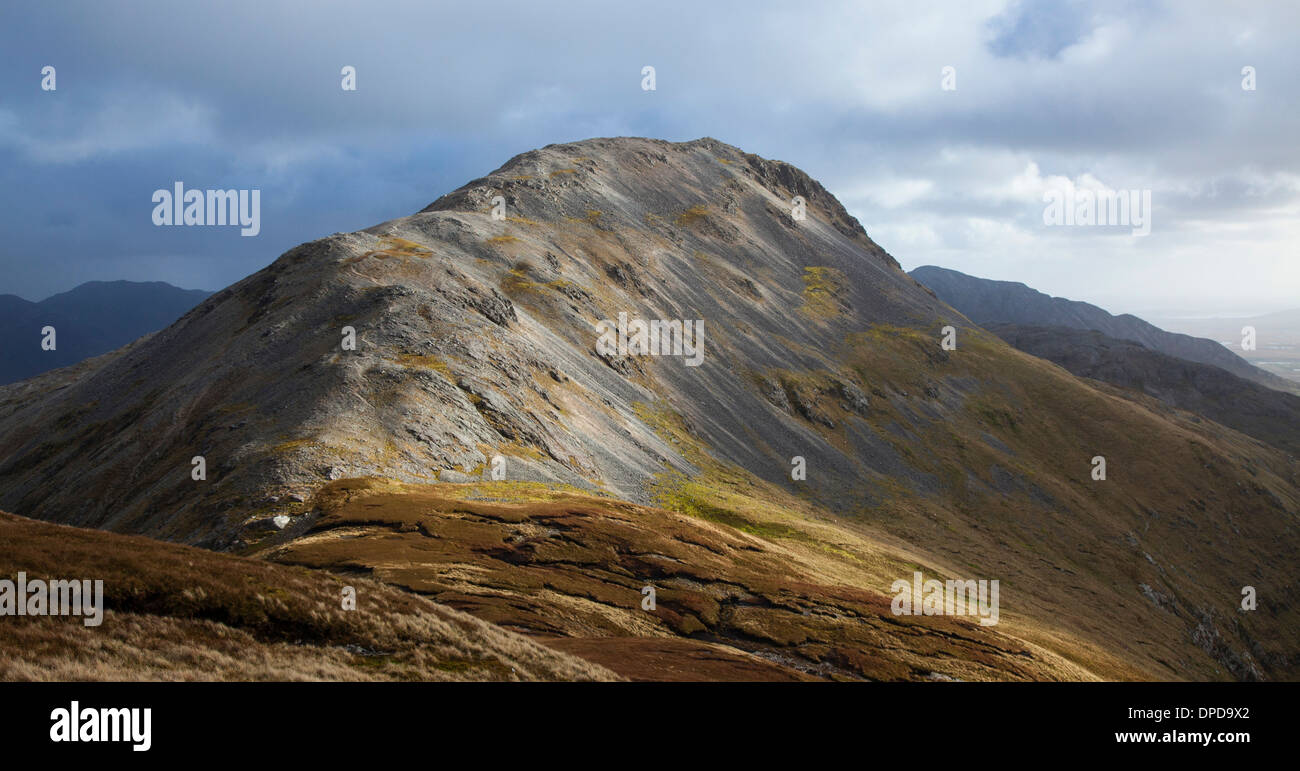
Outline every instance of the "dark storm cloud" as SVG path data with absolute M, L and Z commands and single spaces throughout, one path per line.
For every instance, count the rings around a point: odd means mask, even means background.
M 1254 285 L 1232 284 L 1240 299 L 1271 301 L 1300 287 L 1292 246 L 1300 165 L 1293 137 L 1300 133 L 1293 31 L 1299 13 L 1288 5 L 993 2 L 920 9 L 873 3 L 424 3 L 229 3 L 180 8 L 162 1 L 133 4 L 130 10 L 98 3 L 64 3 L 8 12 L 0 36 L 7 57 L 0 73 L 0 163 L 3 288 L 35 299 L 88 279 L 159 279 L 212 290 L 237 280 L 302 241 L 403 216 L 529 148 L 593 136 L 644 135 L 682 141 L 709 134 L 750 151 L 793 162 L 823 181 L 906 267 L 934 261 L 973 273 L 1040 281 L 1046 289 L 1135 302 L 1144 297 L 1124 275 L 1129 255 L 1141 253 L 1145 270 L 1199 270 L 1204 280 L 1187 285 L 1211 298 L 1225 290 L 1212 257 L 1226 250 L 1251 249 L 1253 264 L 1275 266 Z M 1153 189 L 1157 222 L 1146 242 L 1044 231 L 1040 216 L 1045 185 L 1089 183 Z M 154 228 L 149 194 L 177 180 L 195 187 L 254 187 L 263 190 L 262 233 L 254 239 L 220 228 Z M 40 91 L 40 69 L 58 67 L 58 91 Z M 339 89 L 341 66 L 357 67 L 358 91 Z M 657 91 L 640 90 L 643 65 L 657 67 Z M 1242 91 L 1240 69 L 1257 67 L 1258 90 Z M 942 67 L 956 67 L 957 91 L 939 89 Z M 1234 233 L 1234 223 L 1251 223 L 1249 237 Z

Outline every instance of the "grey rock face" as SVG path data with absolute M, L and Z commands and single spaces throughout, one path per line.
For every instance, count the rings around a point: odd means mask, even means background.
M 711 139 L 678 144 L 644 139 L 598 139 L 530 151 L 408 217 L 297 246 L 259 272 L 207 298 L 172 326 L 102 358 L 0 389 L 0 508 L 52 520 L 223 547 L 253 518 L 304 514 L 307 490 L 341 477 L 377 476 L 415 482 L 479 480 L 493 455 L 507 457 L 508 478 L 564 483 L 648 503 L 647 483 L 668 469 L 690 474 L 695 467 L 645 417 L 651 413 L 673 414 L 723 460 L 768 476 L 799 454 L 820 470 L 824 494 L 860 485 L 876 471 L 809 432 L 836 425 L 823 406 L 834 403 L 864 415 L 869 384 L 843 366 L 830 342 L 877 323 L 926 324 L 955 315 L 912 281 L 823 187 L 792 165 L 758 158 Z M 682 356 L 611 355 L 598 349 L 596 325 L 624 313 L 631 318 L 703 322 L 702 359 L 689 367 Z M 824 318 L 806 313 L 808 268 L 836 277 Z M 769 372 L 832 372 L 840 386 L 808 390 L 761 379 Z M 860 447 L 882 444 L 870 426 L 854 417 L 848 438 Z M 790 202 L 805 198 L 808 219 L 795 222 Z M 206 480 L 191 477 L 195 456 L 206 462 Z M 505 220 L 491 215 L 496 197 L 505 198 Z

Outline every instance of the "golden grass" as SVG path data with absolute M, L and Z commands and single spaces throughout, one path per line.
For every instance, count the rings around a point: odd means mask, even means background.
M 708 215 L 710 209 L 705 205 L 695 205 L 679 213 L 674 219 L 675 224 L 679 227 L 688 227 Z
M 434 254 L 432 249 L 406 239 L 390 236 L 381 237 L 379 248 L 365 252 L 361 255 L 348 258 L 344 260 L 344 264 L 352 264 L 371 258 L 382 260 L 394 258 L 411 257 L 426 259 Z
M 101 627 L 85 628 L 78 617 L 6 617 L 0 625 L 0 680 L 442 680 L 611 679 L 611 672 L 572 656 L 561 654 L 484 622 L 366 578 L 334 575 L 126 536 L 49 524 L 0 513 L 0 575 L 11 577 L 22 570 L 31 578 L 79 578 L 104 581 L 105 616 Z M 342 610 L 343 586 L 356 588 L 357 610 Z
M 578 223 L 583 223 L 595 227 L 599 225 L 603 213 L 598 210 L 587 210 L 583 217 L 567 217 L 568 221 Z
M 800 312 L 808 317 L 820 319 L 834 318 L 844 313 L 846 309 L 843 302 L 842 297 L 847 291 L 849 285 L 847 277 L 840 271 L 829 267 L 816 266 L 805 268 L 802 278 L 804 283 Z
M 450 379 L 452 375 L 451 369 L 444 359 L 435 355 L 403 354 L 397 360 L 406 367 L 415 367 L 434 370 L 446 376 Z

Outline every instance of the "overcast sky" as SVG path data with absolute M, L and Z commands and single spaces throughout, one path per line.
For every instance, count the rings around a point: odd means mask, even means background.
M 36 300 L 91 279 L 163 280 L 187 288 L 219 289 L 262 267 L 299 242 L 400 218 L 531 147 L 598 136 L 639 135 L 681 141 L 709 135 L 757 154 L 792 162 L 823 182 L 906 269 L 930 263 L 985 277 L 1021 281 L 1051 294 L 1094 302 L 1115 312 L 1228 313 L 1300 307 L 1300 50 L 1300 3 L 1205 1 L 1155 3 L 962 1 L 949 3 L 773 2 L 274 2 L 134 2 L 129 12 L 104 2 L 27 4 L 0 9 L 0 291 Z M 261 233 L 249 239 L 233 228 L 154 227 L 151 195 L 179 180 L 194 188 L 256 188 L 262 190 Z M 1151 190 L 1151 233 L 1136 237 L 1129 228 L 1044 226 L 1044 190 Z M 339 87 L 345 64 L 357 69 L 357 91 Z M 43 66 L 56 67 L 56 91 L 41 90 Z M 642 91 L 642 67 L 656 67 L 656 91 Z M 955 91 L 942 88 L 943 67 L 955 68 Z M 1242 89 L 1246 66 L 1255 69 L 1255 90 Z

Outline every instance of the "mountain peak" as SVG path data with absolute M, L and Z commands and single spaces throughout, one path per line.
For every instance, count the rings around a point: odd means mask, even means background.
M 480 468 L 498 452 L 525 478 L 605 490 L 636 502 L 649 502 L 644 484 L 666 468 L 685 470 L 694 466 L 640 414 L 648 404 L 679 401 L 683 420 L 708 436 L 710 445 L 733 445 L 727 438 L 770 419 L 772 406 L 760 392 L 712 388 L 748 360 L 756 370 L 830 365 L 822 350 L 827 333 L 837 338 L 870 322 L 909 323 L 944 313 L 811 176 L 786 163 L 769 161 L 709 138 L 682 143 L 619 137 L 555 144 L 517 156 L 416 214 L 302 245 L 205 301 L 176 324 L 49 393 L 44 407 L 54 422 L 69 410 L 82 422 L 132 429 L 85 440 L 113 445 L 112 460 L 91 471 L 102 493 L 75 515 L 78 523 L 168 534 L 193 542 L 230 543 L 247 524 L 216 514 L 269 488 L 300 495 L 335 476 L 384 476 L 411 482 L 453 479 Z M 703 363 L 606 353 L 597 346 L 602 321 L 639 318 L 700 325 Z M 40 484 L 10 486 L 6 503 L 20 514 L 60 510 L 59 493 Z M 195 492 L 183 468 L 194 455 L 210 458 L 213 483 Z M 767 464 L 763 450 L 739 444 L 728 450 L 732 461 L 751 468 Z M 124 394 L 118 387 L 150 371 L 150 389 Z M 151 490 L 171 490 L 179 508 L 158 509 Z M 14 434 L 11 448 L 61 439 Z M 777 411 L 812 410 L 810 392 Z M 779 338 L 795 349 L 779 354 L 767 341 Z M 0 455 L 0 476 L 21 471 Z M 861 388 L 837 378 L 835 388 L 857 394 Z M 343 334 L 355 334 L 355 348 L 342 346 Z
M 487 176 L 474 180 L 428 205 L 421 213 L 441 211 L 481 211 L 492 206 L 492 199 L 503 196 L 507 206 L 527 217 L 531 211 L 559 212 L 570 217 L 585 217 L 598 210 L 604 216 L 611 203 L 619 204 L 614 216 L 622 215 L 623 223 L 642 227 L 645 217 L 670 202 L 685 209 L 707 204 L 718 185 L 736 190 L 736 180 L 744 177 L 768 192 L 789 211 L 798 195 L 809 209 L 816 211 L 845 236 L 859 241 L 884 262 L 898 268 L 895 261 L 871 241 L 862 225 L 816 179 L 789 163 L 765 159 L 710 137 L 682 142 L 636 137 L 615 137 L 549 145 L 517 155 Z

